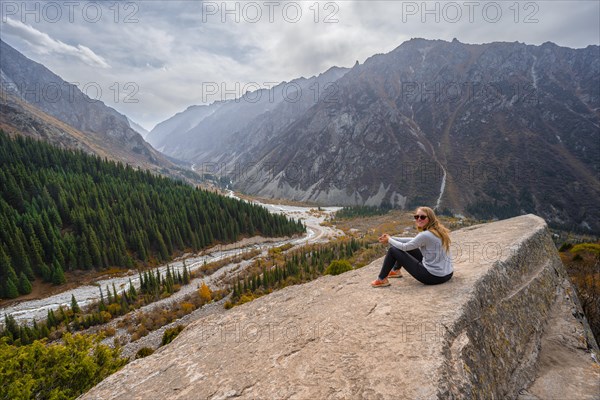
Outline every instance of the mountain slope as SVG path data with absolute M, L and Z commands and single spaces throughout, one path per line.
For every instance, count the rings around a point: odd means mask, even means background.
M 160 176 L 78 152 L 67 151 L 43 142 L 20 137 L 12 140 L 0 130 L 0 219 L 2 226 L 0 234 L 0 298 L 13 298 L 32 291 L 25 281 L 40 277 L 45 281 L 64 284 L 64 271 L 69 270 L 116 267 L 129 268 L 167 261 L 175 255 L 191 250 L 195 251 L 221 243 L 232 243 L 244 237 L 259 235 L 274 237 L 289 236 L 305 231 L 303 225 L 280 214 L 272 214 L 263 207 L 195 188 L 190 185 Z M 17 289 L 19 280 L 25 282 L 22 288 Z
M 290 82 L 284 82 L 269 89 L 262 89 L 247 93 L 239 99 L 215 102 L 207 106 L 193 106 L 156 126 L 148 136 L 148 141 L 165 154 L 187 161 L 206 160 L 217 161 L 212 158 L 223 153 L 232 154 L 246 147 L 246 142 L 258 140 L 257 134 L 261 139 L 286 126 L 318 101 L 320 97 L 330 97 L 335 90 L 331 84 L 346 73 L 349 69 L 333 67 L 318 76 L 297 79 Z M 263 120 L 270 126 L 266 130 L 248 131 L 253 126 L 260 125 Z
M 142 136 L 145 140 L 149 133 L 149 131 L 148 131 L 140 125 L 138 124 L 134 121 L 128 118 L 127 119 L 130 126 L 130 127 Z
M 223 103 L 216 102 L 207 106 L 190 106 L 184 112 L 179 113 L 155 126 L 147 136 L 148 142 L 158 149 L 168 154 L 168 147 L 173 144 L 172 135 L 184 133 L 195 127 L 203 120 L 215 112 Z
M 362 65 L 357 65 L 334 82 L 336 93 L 334 102 L 322 99 L 286 121 L 285 104 L 250 121 L 221 148 L 208 146 L 210 151 L 191 142 L 185 153 L 198 163 L 217 162 L 228 166 L 236 189 L 256 195 L 314 201 L 325 204 L 388 204 L 409 208 L 423 204 L 483 218 L 503 218 L 529 212 L 540 214 L 554 226 L 600 232 L 600 180 L 600 49 L 597 45 L 579 49 L 562 48 L 550 43 L 534 46 L 517 43 L 493 43 L 480 45 L 414 39 L 403 44 L 390 53 L 373 56 Z M 230 113 L 220 118 L 235 119 Z
M 0 40 L 0 83 L 2 91 L 0 97 L 0 123 L 7 132 L 39 138 L 60 146 L 79 149 L 117 161 L 121 161 L 141 168 L 154 170 L 177 176 L 182 175 L 173 164 L 144 141 L 140 134 L 131 128 L 127 118 L 100 101 L 89 98 L 74 85 L 68 83 L 42 65 L 29 59 L 4 42 Z

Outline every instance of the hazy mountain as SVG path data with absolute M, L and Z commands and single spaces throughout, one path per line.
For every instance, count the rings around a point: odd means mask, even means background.
M 165 150 L 167 154 L 199 163 L 218 163 L 222 171 L 231 177 L 237 189 L 253 194 L 337 204 L 389 204 L 408 208 L 423 204 L 486 218 L 503 217 L 529 212 L 537 213 L 556 225 L 600 231 L 600 164 L 600 49 L 597 45 L 579 49 L 562 48 L 551 43 L 535 46 L 518 43 L 494 43 L 478 45 L 416 39 L 403 44 L 388 54 L 375 55 L 336 79 L 329 79 L 335 95 L 322 95 L 316 103 L 303 104 L 281 101 L 249 119 L 241 110 L 258 106 L 240 100 L 237 108 L 224 106 L 184 135 L 173 134 Z
M 0 40 L 0 95 L 0 127 L 12 134 L 19 134 L 36 137 L 64 147 L 81 149 L 88 152 L 143 168 L 155 170 L 177 176 L 181 174 L 173 164 L 143 140 L 140 134 L 130 127 L 127 117 L 97 100 L 92 99 L 80 91 L 77 87 L 65 81 L 42 65 L 29 59 L 4 42 Z
M 167 154 L 170 152 L 164 148 L 173 142 L 173 136 L 183 134 L 195 127 L 207 117 L 214 113 L 223 104 L 220 102 L 216 102 L 210 105 L 190 106 L 186 110 L 175 115 L 167 120 L 160 123 L 153 128 L 147 137 L 148 142 L 158 149 Z
M 146 140 L 147 137 L 149 133 L 149 131 L 129 118 L 127 118 L 129 124 L 131 128 L 135 130 L 138 133 Z
M 334 91 L 332 84 L 349 70 L 347 69 L 334 67 L 316 77 L 296 79 L 290 82 L 284 82 L 271 88 L 246 93 L 241 98 L 217 102 L 204 106 L 193 106 L 156 126 L 148 137 L 148 141 L 155 147 L 167 155 L 189 161 L 204 160 L 223 153 L 228 153 L 237 149 L 240 145 L 239 137 L 246 139 L 256 133 L 262 138 L 268 132 L 248 132 L 248 126 L 261 125 L 263 121 L 269 121 L 271 130 L 285 127 L 318 102 L 320 96 L 326 96 Z

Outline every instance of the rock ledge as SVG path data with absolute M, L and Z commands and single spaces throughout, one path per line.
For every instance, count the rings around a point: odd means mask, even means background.
M 83 399 L 394 399 L 447 399 L 458 398 L 493 399 L 574 398 L 596 398 L 600 392 L 600 369 L 588 351 L 598 347 L 587 333 L 581 313 L 560 261 L 544 221 L 533 214 L 465 229 L 452 233 L 452 249 L 456 272 L 452 280 L 440 286 L 424 286 L 409 276 L 393 281 L 390 288 L 373 289 L 368 285 L 380 269 L 381 259 L 363 268 L 334 277 L 324 277 L 309 283 L 284 289 L 219 315 L 211 315 L 188 326 L 175 341 L 149 357 L 131 363 L 83 395 Z M 548 390 L 545 382 L 559 380 L 562 375 L 565 383 Z M 551 361 L 558 348 L 561 352 L 561 363 Z M 568 376 L 561 373 L 561 365 L 569 366 Z

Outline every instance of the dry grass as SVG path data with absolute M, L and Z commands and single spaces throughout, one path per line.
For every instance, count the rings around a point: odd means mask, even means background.
M 393 236 L 414 236 L 417 232 L 414 225 L 413 215 L 414 211 L 392 210 L 384 215 L 365 217 L 358 217 L 350 219 L 331 220 L 329 223 L 342 231 L 347 235 L 357 238 L 363 238 L 369 241 L 376 242 L 378 237 L 383 233 L 387 233 Z M 451 230 L 454 230 L 484 222 L 482 221 L 468 218 L 459 218 L 443 216 L 438 216 L 443 224 Z
M 600 342 L 600 256 L 592 251 L 582 251 L 576 252 L 574 248 L 559 253 L 571 281 L 575 287 L 582 307 L 596 340 Z M 600 248 L 600 243 L 595 243 L 591 245 Z

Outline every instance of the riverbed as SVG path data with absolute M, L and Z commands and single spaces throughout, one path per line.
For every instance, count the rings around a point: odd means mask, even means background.
M 263 206 L 273 213 L 283 214 L 291 218 L 302 220 L 306 227 L 307 232 L 303 237 L 289 238 L 265 238 L 259 237 L 247 238 L 235 243 L 213 247 L 198 254 L 189 254 L 159 267 L 161 274 L 166 274 L 167 264 L 174 271 L 182 271 L 184 260 L 189 271 L 194 271 L 202 267 L 205 263 L 209 263 L 237 255 L 250 250 L 261 250 L 261 254 L 273 247 L 277 247 L 289 243 L 295 246 L 316 243 L 322 243 L 343 235 L 343 232 L 333 227 L 320 225 L 341 207 L 322 207 L 318 210 L 313 207 L 304 207 L 275 204 L 265 204 L 254 201 L 258 204 Z M 106 286 L 112 290 L 113 284 L 119 292 L 129 287 L 130 280 L 135 287 L 139 288 L 139 276 L 137 270 L 132 270 L 123 276 L 102 279 L 90 284 L 71 289 L 45 298 L 19 302 L 0 308 L 0 316 L 12 315 L 18 323 L 45 320 L 50 309 L 58 309 L 61 305 L 70 307 L 72 295 L 81 307 L 100 299 L 100 287 L 106 297 Z M 244 267 L 237 264 L 228 264 L 219 269 L 212 276 L 205 278 L 207 284 L 213 284 L 224 275 L 233 269 Z M 234 193 L 230 191 L 229 196 L 237 198 Z M 4 323 L 4 319 L 0 318 L 0 326 Z

